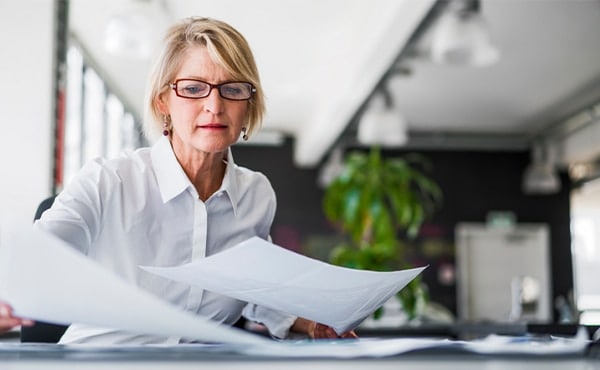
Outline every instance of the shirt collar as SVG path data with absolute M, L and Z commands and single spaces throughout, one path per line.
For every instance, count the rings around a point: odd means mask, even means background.
M 155 171 L 159 189 L 163 202 L 165 203 L 177 196 L 191 186 L 190 181 L 177 160 L 170 143 L 167 137 L 161 137 L 153 146 L 151 152 L 152 161 Z
M 154 167 L 159 188 L 163 202 L 165 203 L 174 198 L 187 189 L 191 187 L 192 192 L 197 195 L 196 191 L 191 182 L 185 173 L 177 160 L 170 143 L 167 137 L 161 137 L 153 146 L 151 152 L 151 156 Z M 219 191 L 223 191 L 227 193 L 233 208 L 234 214 L 237 214 L 238 192 L 238 185 L 236 180 L 235 171 L 236 165 L 233 158 L 230 147 L 227 154 L 227 164 L 224 178 Z
M 224 178 L 220 189 L 226 192 L 231 202 L 233 209 L 234 215 L 237 215 L 237 205 L 239 198 L 238 181 L 237 183 L 235 174 L 237 165 L 234 162 L 232 153 L 231 148 L 228 148 L 227 159 L 227 164 Z

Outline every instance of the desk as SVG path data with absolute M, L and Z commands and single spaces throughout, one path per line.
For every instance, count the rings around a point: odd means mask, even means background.
M 432 370 L 453 369 L 468 370 L 472 369 L 551 370 L 557 369 L 580 370 L 600 370 L 600 343 L 590 344 L 585 354 L 575 355 L 532 356 L 482 355 L 456 351 L 429 349 L 382 358 L 363 358 L 345 359 L 323 358 L 298 358 L 249 356 L 234 352 L 218 346 L 205 348 L 181 345 L 170 347 L 108 347 L 92 349 L 76 348 L 45 344 L 18 344 L 18 333 L 8 333 L 0 337 L 0 370 L 39 369 L 49 370 L 58 369 L 157 369 L 249 369 L 316 369 L 339 370 L 358 369 Z M 496 327 L 477 328 L 461 326 L 461 333 L 481 332 L 490 329 L 500 329 Z M 385 333 L 391 336 L 403 336 L 389 331 L 377 331 L 378 337 Z M 500 328 L 503 332 L 510 331 L 518 332 L 520 328 Z M 451 334 L 459 328 L 447 329 Z M 552 332 L 557 332 L 557 328 L 552 328 Z
M 433 352 L 411 353 L 379 359 L 367 359 L 363 358 L 347 360 L 333 359 L 309 359 L 269 358 L 228 353 L 216 353 L 192 351 L 188 349 L 175 347 L 132 350 L 66 351 L 57 350 L 53 351 L 0 351 L 0 368 L 14 370 L 25 369 L 29 370 L 40 369 L 48 370 L 61 369 L 148 369 L 152 370 L 173 369 L 245 369 L 249 370 L 260 369 L 315 369 L 339 370 L 358 369 L 393 369 L 420 370 L 455 369 L 468 370 L 472 369 L 559 370 L 600 370 L 600 359 L 587 356 L 555 356 L 543 357 L 521 356 L 494 356 L 457 353 L 437 353 Z

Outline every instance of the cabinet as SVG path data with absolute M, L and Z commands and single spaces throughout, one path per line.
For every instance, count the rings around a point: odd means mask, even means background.
M 508 227 L 490 227 L 485 224 L 461 223 L 456 227 L 457 308 L 459 320 L 479 323 L 483 321 L 504 322 L 524 321 L 531 322 L 550 322 L 552 318 L 550 263 L 549 228 L 544 224 L 519 224 Z

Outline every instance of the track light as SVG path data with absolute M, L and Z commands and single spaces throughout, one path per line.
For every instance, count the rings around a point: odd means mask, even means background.
M 395 146 L 401 146 L 406 144 L 408 140 L 408 129 L 406 120 L 400 111 L 393 106 L 391 95 L 386 89 L 382 88 L 379 93 L 373 97 L 368 107 L 359 119 L 357 138 L 360 143 L 366 145 Z
M 493 45 L 487 24 L 481 13 L 479 0 L 454 0 L 449 3 L 446 10 L 441 16 L 433 32 L 433 37 L 431 47 L 431 57 L 435 62 L 462 65 L 485 66 L 495 63 L 499 58 L 500 53 L 497 48 Z
M 104 46 L 106 51 L 111 54 L 121 56 L 134 58 L 145 59 L 151 55 L 155 34 L 155 29 L 156 25 L 151 14 L 152 8 L 152 3 L 148 1 L 137 0 L 132 3 L 130 7 L 124 11 L 114 14 L 109 20 L 106 26 L 104 36 Z
M 525 194 L 550 194 L 560 192 L 561 185 L 559 177 L 548 145 L 544 143 L 534 143 L 532 150 L 532 161 L 528 167 L 524 171 L 522 187 Z

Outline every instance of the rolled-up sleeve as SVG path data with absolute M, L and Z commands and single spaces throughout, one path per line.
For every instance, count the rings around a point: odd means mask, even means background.
M 288 337 L 291 328 L 298 317 L 294 315 L 288 314 L 281 311 L 271 309 L 249 303 L 244 309 L 242 314 L 248 320 L 260 323 L 266 326 L 271 336 L 281 339 Z

